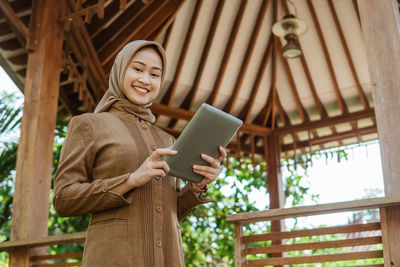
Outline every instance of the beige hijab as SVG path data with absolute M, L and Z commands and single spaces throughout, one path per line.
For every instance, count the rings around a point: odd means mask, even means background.
M 104 112 L 109 110 L 112 106 L 118 109 L 134 115 L 153 123 L 155 122 L 155 118 L 150 109 L 151 102 L 143 105 L 136 105 L 127 99 L 123 86 L 123 82 L 127 66 L 136 52 L 142 48 L 147 46 L 151 46 L 157 49 L 159 53 L 162 57 L 163 67 L 161 79 L 161 83 L 164 80 L 166 68 L 166 58 L 165 51 L 159 43 L 151 41 L 142 40 L 138 40 L 129 43 L 123 47 L 116 57 L 110 73 L 109 82 L 109 87 L 105 94 L 100 101 L 95 109 L 94 113 Z

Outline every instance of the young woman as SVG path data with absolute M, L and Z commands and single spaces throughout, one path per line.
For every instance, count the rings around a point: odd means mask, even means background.
M 201 197 L 201 193 L 205 192 L 209 183 L 214 182 L 221 170 L 220 163 L 226 156 L 226 151 L 220 146 L 220 156 L 216 159 L 206 155 L 201 156 L 210 166 L 193 165 L 193 171 L 205 177 L 197 184 L 189 183 L 181 190 L 179 178 L 168 176 L 169 168 L 167 163 L 162 160 L 162 156 L 178 153 L 169 148 L 173 143 L 174 138 L 154 125 L 155 119 L 149 107 L 159 93 L 166 69 L 166 59 L 164 50 L 158 43 L 149 41 L 135 41 L 126 45 L 117 56 L 111 71 L 109 81 L 109 88 L 93 113 L 89 113 L 74 117 L 69 123 L 67 136 L 64 143 L 54 185 L 54 207 L 60 216 L 75 216 L 88 213 L 92 214 L 87 234 L 82 266 L 119 266 L 123 267 L 132 266 L 184 266 L 179 222 L 197 205 L 213 201 Z

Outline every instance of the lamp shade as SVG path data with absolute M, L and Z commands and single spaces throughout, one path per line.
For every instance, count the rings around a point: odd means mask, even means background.
M 300 35 L 306 32 L 307 28 L 307 24 L 302 20 L 297 18 L 293 15 L 289 14 L 284 16 L 281 20 L 275 23 L 272 28 L 272 32 L 276 35 L 280 37 L 284 37 L 287 34 L 295 34 Z

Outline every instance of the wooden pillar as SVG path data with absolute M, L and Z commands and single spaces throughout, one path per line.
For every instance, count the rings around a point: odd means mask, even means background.
M 281 169 L 280 158 L 281 148 L 279 135 L 275 134 L 272 134 L 265 137 L 265 151 L 267 166 L 267 182 L 270 200 L 270 209 L 279 208 L 283 208 L 285 199 L 282 182 Z M 284 231 L 284 220 L 279 220 L 277 221 L 271 221 L 271 232 L 277 232 Z M 272 240 L 272 244 L 282 244 L 281 240 Z M 283 253 L 272 254 L 273 257 L 281 257 Z
M 388 196 L 400 194 L 400 166 L 399 162 L 400 154 L 400 122 L 399 118 L 400 110 L 400 37 L 400 28 L 399 7 L 396 0 L 372 0 L 368 1 L 358 0 L 362 30 L 366 43 L 369 70 L 373 92 L 375 110 L 380 144 L 385 190 L 385 194 Z M 381 220 L 385 223 L 386 227 L 384 239 L 387 246 L 383 245 L 386 253 L 389 248 L 389 255 L 385 254 L 385 266 L 400 266 L 400 224 L 399 220 L 400 216 L 400 207 L 386 208 L 385 212 L 381 212 Z
M 65 10 L 65 1 L 35 0 L 33 2 L 28 43 L 29 55 L 24 93 L 25 97 L 20 139 L 18 151 L 12 215 L 11 240 L 17 240 L 48 236 L 47 228 L 49 208 L 49 193 L 51 182 L 51 174 L 55 125 L 56 121 L 59 87 L 59 81 L 62 53 L 63 35 L 64 31 L 59 19 L 63 17 Z M 34 255 L 36 250 L 27 250 L 21 249 L 10 253 L 10 266 L 27 266 L 29 254 Z

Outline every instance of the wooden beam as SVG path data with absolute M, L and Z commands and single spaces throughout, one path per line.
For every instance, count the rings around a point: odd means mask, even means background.
M 338 34 L 346 56 L 354 81 L 356 85 L 357 91 L 364 109 L 369 108 L 369 106 L 367 98 L 361 86 L 352 58 L 348 47 L 341 27 L 337 15 L 334 5 L 332 1 L 333 0 L 328 0 L 329 8 L 333 17 Z
M 333 134 L 320 137 L 315 137 L 309 140 L 304 141 L 300 141 L 289 144 L 282 145 L 282 152 L 285 152 L 290 151 L 296 149 L 300 149 L 311 146 L 325 144 L 330 142 L 342 140 L 348 138 L 357 137 L 363 135 L 371 134 L 377 132 L 376 127 L 377 126 L 371 126 L 369 127 L 352 130 L 339 133 L 333 133 Z
M 0 0 L 0 11 L 1 13 L 5 18 L 9 24 L 10 27 L 16 36 L 20 44 L 24 47 L 26 46 L 29 31 L 22 21 L 19 18 L 10 5 L 7 0 Z
M 352 113 L 348 113 L 347 115 L 341 115 L 332 117 L 325 119 L 314 121 L 312 121 L 301 124 L 294 125 L 286 127 L 277 128 L 275 131 L 278 133 L 282 134 L 289 133 L 297 131 L 302 131 L 314 128 L 319 128 L 328 126 L 345 122 L 349 122 L 361 119 L 366 118 L 374 117 L 374 109 L 371 108 L 369 109 Z
M 169 117 L 177 119 L 181 119 L 189 121 L 193 116 L 194 112 L 172 107 L 165 105 L 157 103 L 153 103 L 150 108 L 154 114 L 163 115 L 165 115 Z M 242 124 L 241 128 L 239 130 L 244 132 L 256 134 L 254 135 L 263 135 L 271 133 L 271 129 L 266 127 L 258 126 L 260 125 L 248 124 Z
M 327 46 L 323 36 L 322 31 L 320 26 L 312 3 L 311 0 L 307 0 L 306 2 L 312 17 L 317 33 L 319 39 L 323 50 L 324 57 L 325 57 L 329 72 L 331 78 L 338 103 L 340 109 L 342 113 L 343 114 L 344 114 L 348 113 L 348 109 L 339 88 L 335 75 L 333 67 L 329 54 Z
M 400 56 L 398 52 L 400 49 L 400 19 L 398 2 L 394 0 L 377 1 L 358 1 L 363 35 L 366 43 L 367 53 L 371 83 L 373 88 L 374 102 L 380 145 L 385 191 L 385 196 L 395 196 L 400 194 L 400 181 L 399 176 L 400 170 L 400 166 L 397 159 L 400 154 L 400 136 L 397 134 L 400 130 L 400 122 L 397 115 L 400 111 L 399 98 L 400 78 Z M 387 228 L 386 244 L 389 244 L 389 255 L 384 255 L 391 260 L 385 262 L 393 266 L 400 266 L 400 242 L 400 227 L 399 223 L 400 217 L 400 206 L 386 209 L 386 213 L 384 218 Z
M 242 0 L 230 35 L 224 54 L 220 67 L 217 73 L 218 73 L 216 80 L 213 87 L 211 88 L 214 88 L 212 92 L 208 98 L 206 102 L 207 103 L 214 106 L 216 98 L 219 92 L 220 86 L 225 73 L 226 68 L 232 52 L 233 46 L 235 42 L 239 29 L 241 23 L 243 18 L 244 12 L 246 8 L 248 1 L 246 0 Z
M 24 92 L 25 98 L 21 129 L 21 137 L 18 150 L 11 231 L 11 240 L 19 240 L 47 236 L 47 229 L 49 206 L 49 196 L 51 181 L 51 172 L 53 152 L 54 134 L 57 110 L 59 86 L 59 76 L 62 60 L 63 28 L 57 20 L 63 16 L 66 9 L 65 1 L 59 1 L 57 5 L 53 4 L 51 0 L 35 0 L 33 3 L 30 30 L 30 41 L 33 48 L 29 55 L 27 73 Z M 10 266 L 27 266 L 24 258 L 22 263 L 18 260 L 24 257 L 19 254 L 10 253 Z M 38 251 L 32 250 L 30 255 L 34 255 Z M 26 251 L 22 253 L 30 253 Z
M 252 35 L 249 41 L 247 49 L 245 53 L 244 60 L 245 61 L 241 63 L 241 67 L 234 86 L 234 90 L 231 96 L 228 101 L 225 105 L 223 110 L 231 115 L 235 105 L 246 73 L 251 59 L 260 30 L 269 5 L 269 1 L 263 1 L 255 25 Z
M 172 83 L 165 94 L 164 95 L 161 101 L 162 104 L 167 104 L 165 105 L 171 106 L 178 86 L 181 73 L 182 73 L 183 67 L 189 47 L 193 34 L 194 30 L 203 1 L 204 0 L 197 0 L 195 8 L 191 18 L 191 20 L 188 31 L 186 34 L 185 39 L 183 46 L 183 48 L 179 58 L 177 66 Z

